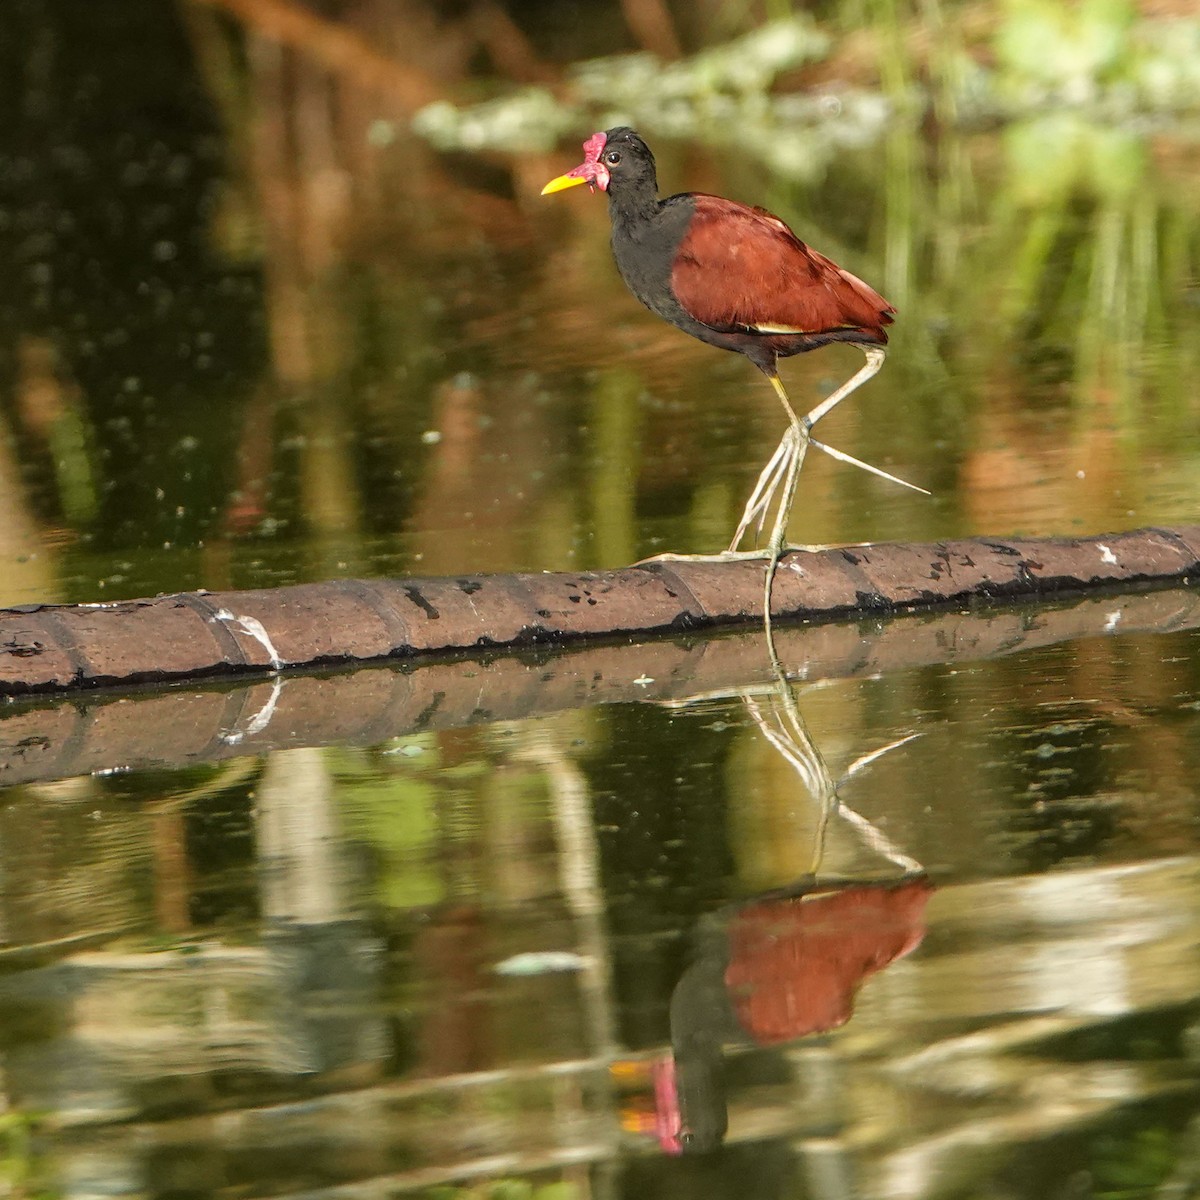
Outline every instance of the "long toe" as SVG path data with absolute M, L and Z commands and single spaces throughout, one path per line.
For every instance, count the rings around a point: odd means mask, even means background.
M 757 535 L 761 536 L 767 513 L 790 468 L 791 462 L 796 453 L 795 429 L 789 428 L 785 433 L 774 453 L 761 472 L 746 505 L 728 549 L 733 553 L 752 526 L 757 528 Z
M 635 565 L 641 565 L 660 561 L 677 562 L 694 562 L 717 563 L 758 559 L 763 561 L 771 556 L 768 549 L 740 550 L 727 549 L 713 554 L 685 554 L 666 552 L 640 560 Z
M 729 549 L 711 554 L 686 554 L 665 552 L 639 560 L 633 565 L 640 565 L 662 561 L 669 562 L 693 562 L 716 563 L 757 560 L 768 560 L 773 556 L 770 548 L 758 548 L 750 550 L 741 550 Z M 786 544 L 781 549 L 781 555 L 792 553 L 815 553 L 834 547 L 823 545 Z

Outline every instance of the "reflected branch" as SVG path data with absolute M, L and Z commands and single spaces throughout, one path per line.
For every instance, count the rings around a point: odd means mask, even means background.
M 669 10 L 663 0 L 621 0 L 621 8 L 628 27 L 643 48 L 663 59 L 672 60 L 681 58 L 683 54 Z
M 227 12 L 255 33 L 302 53 L 331 72 L 347 77 L 359 86 L 383 92 L 397 101 L 407 110 L 415 111 L 445 96 L 444 90 L 431 75 L 379 53 L 363 37 L 339 23 L 325 19 L 289 0 L 190 0 Z

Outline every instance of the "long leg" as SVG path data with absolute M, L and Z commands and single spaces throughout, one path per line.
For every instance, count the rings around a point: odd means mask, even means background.
M 791 458 L 795 451 L 793 432 L 790 425 L 775 451 L 761 473 L 749 498 L 729 547 L 729 551 L 735 551 L 748 529 L 755 523 L 760 534 L 772 499 L 785 475 Z
M 790 453 L 787 457 L 787 467 L 783 480 L 783 488 L 776 511 L 776 516 L 769 543 L 769 554 L 764 585 L 764 625 L 769 642 L 771 637 L 772 596 L 775 573 L 786 541 L 786 527 L 800 472 L 808 448 L 811 422 L 808 418 L 798 418 L 791 406 L 782 383 L 777 374 L 772 373 L 769 377 L 789 417 Z M 772 484 L 771 492 L 778 486 L 777 482 Z
M 723 561 L 768 558 L 764 600 L 769 624 L 770 598 L 775 569 L 784 549 L 787 524 L 796 489 L 800 467 L 810 444 L 839 461 L 859 468 L 886 480 L 928 495 L 926 490 L 813 438 L 810 433 L 813 424 L 879 371 L 886 353 L 879 347 L 863 347 L 867 362 L 853 377 L 803 417 L 796 417 L 778 374 L 768 372 L 768 378 L 784 406 L 790 426 L 757 480 L 728 549 L 715 555 L 689 555 L 668 553 L 652 556 L 657 560 Z M 768 550 L 739 551 L 737 547 L 749 528 L 756 523 L 760 532 L 773 500 L 782 487 Z
M 796 416 L 782 383 L 777 374 L 770 371 L 768 377 L 788 415 L 790 427 L 760 476 L 745 508 L 729 549 L 734 551 L 746 532 L 767 509 L 780 485 L 787 477 L 788 472 L 784 464 L 817 422 L 854 391 L 878 372 L 885 358 L 885 351 L 880 347 L 862 347 L 867 361 L 855 375 L 802 418 Z M 846 461 L 901 483 L 905 483 L 820 443 L 813 444 L 841 461 Z M 790 494 L 781 498 L 781 506 L 789 512 L 795 489 L 794 482 Z
M 805 419 L 813 426 L 860 386 L 874 376 L 881 369 L 887 352 L 880 346 L 861 347 L 867 360 L 863 367 L 849 380 L 823 401 L 807 413 Z
M 772 498 L 785 476 L 788 460 L 794 448 L 793 432 L 789 427 L 771 459 L 764 468 L 747 503 L 726 555 L 753 557 L 766 555 L 759 551 L 739 552 L 735 549 L 753 523 L 760 535 Z M 928 490 L 854 457 L 810 436 L 807 443 L 838 461 L 849 464 L 885 480 L 929 496 Z
M 770 630 L 773 584 L 778 563 L 786 544 L 786 530 L 802 464 L 813 425 L 856 389 L 878 372 L 886 354 L 880 347 L 864 348 L 866 363 L 853 377 L 802 418 L 797 418 L 778 375 L 773 372 L 769 377 L 789 417 L 795 447 L 778 503 L 776 518 L 769 545 L 769 556 L 764 587 L 764 623 L 769 635 Z
M 730 548 L 714 554 L 693 554 L 661 553 L 643 561 L 663 560 L 721 562 L 768 558 L 769 550 L 757 549 L 741 551 L 734 548 L 744 535 L 751 522 L 757 520 L 757 533 L 761 532 L 772 498 L 784 479 L 793 452 L 794 440 L 790 427 L 771 460 L 760 475 L 755 494 L 748 503 Z M 859 468 L 880 478 L 929 496 L 929 491 L 869 464 L 814 438 L 809 435 L 807 445 L 817 448 L 836 460 Z M 790 549 L 819 549 L 823 547 L 799 547 L 792 545 Z
M 765 552 L 757 551 L 738 552 L 736 548 L 752 524 L 756 525 L 756 533 L 760 536 L 773 496 L 786 475 L 787 463 L 793 451 L 794 441 L 790 428 L 760 476 L 754 491 L 747 503 L 726 555 L 752 557 L 765 556 Z M 928 490 L 887 472 L 818 440 L 810 435 L 807 443 L 838 461 L 854 466 L 885 480 L 926 495 L 931 494 Z

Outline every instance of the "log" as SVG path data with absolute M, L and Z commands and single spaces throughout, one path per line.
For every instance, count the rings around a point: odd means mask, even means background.
M 333 581 L 266 590 L 182 593 L 102 604 L 36 605 L 0 610 L 0 697 L 239 675 L 453 653 L 564 644 L 597 638 L 643 640 L 652 635 L 762 622 L 762 561 L 714 562 L 653 560 L 615 571 Z M 774 616 L 778 622 L 876 616 L 985 601 L 1045 599 L 1106 589 L 1177 585 L 1200 577 L 1200 525 L 1067 539 L 974 539 L 921 544 L 864 544 L 790 553 L 781 561 L 774 589 Z
M 586 706 L 616 703 L 681 704 L 700 699 L 762 695 L 780 685 L 760 628 L 721 637 L 678 635 L 641 643 L 584 642 L 566 650 L 550 647 L 484 651 L 451 658 L 428 657 L 331 672 L 277 672 L 267 678 L 88 693 L 48 693 L 0 705 L 0 788 L 102 772 L 193 766 L 302 747 L 333 745 L 375 746 L 388 739 L 497 721 L 527 720 Z M 775 643 L 789 680 L 815 681 L 877 675 L 939 663 L 967 663 L 1041 649 L 1064 641 L 1134 633 L 1182 631 L 1200 627 L 1200 590 L 1179 588 L 1078 597 L 1038 608 L 986 605 L 975 611 L 949 610 L 859 621 L 780 626 Z

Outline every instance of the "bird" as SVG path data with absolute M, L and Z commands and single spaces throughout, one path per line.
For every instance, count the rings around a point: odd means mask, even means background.
M 873 288 L 803 242 L 784 221 L 765 209 L 707 193 L 685 192 L 659 198 L 655 157 L 643 138 L 631 127 L 620 126 L 592 134 L 583 144 L 585 162 L 545 184 L 543 196 L 581 185 L 608 195 L 612 250 L 618 271 L 630 291 L 647 309 L 704 343 L 743 355 L 766 376 L 787 413 L 788 429 L 757 480 L 728 549 L 714 558 L 767 557 L 764 612 L 769 628 L 771 587 L 786 542 L 786 531 L 801 466 L 809 444 L 840 460 L 917 491 L 926 491 L 814 439 L 812 427 L 881 369 L 896 309 Z M 797 415 L 778 373 L 778 360 L 833 343 L 848 343 L 861 349 L 867 361 L 854 375 L 803 416 Z M 739 544 L 756 521 L 759 537 L 773 501 L 777 509 L 767 550 L 738 551 Z

